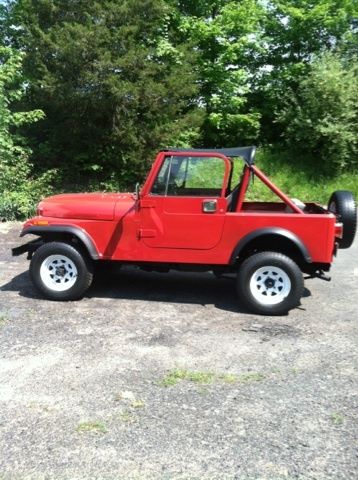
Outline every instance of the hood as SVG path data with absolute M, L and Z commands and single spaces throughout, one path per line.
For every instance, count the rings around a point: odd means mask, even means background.
M 114 219 L 116 207 L 117 204 L 117 213 L 125 213 L 134 203 L 133 195 L 129 193 L 120 194 L 106 193 L 83 193 L 81 194 L 62 194 L 49 197 L 40 202 L 38 209 L 38 214 L 46 217 L 78 219 L 101 220 L 105 220 L 109 221 Z

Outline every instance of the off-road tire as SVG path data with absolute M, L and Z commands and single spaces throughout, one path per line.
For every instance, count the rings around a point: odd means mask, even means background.
M 339 248 L 344 249 L 349 248 L 352 244 L 355 237 L 357 226 L 357 206 L 353 194 L 349 191 L 335 191 L 331 196 L 328 203 L 328 210 L 337 215 L 338 219 L 343 225 L 343 235 L 342 239 L 338 239 L 338 244 Z
M 31 259 L 30 268 L 30 278 L 37 289 L 48 299 L 60 301 L 76 300 L 81 298 L 92 282 L 93 276 L 93 266 L 86 253 L 81 251 L 70 244 L 59 242 L 49 242 L 38 248 Z M 55 276 L 54 268 L 62 268 L 65 273 L 61 275 Z M 55 282 L 58 277 L 58 283 Z M 66 267 L 69 272 L 65 271 Z
M 237 291 L 239 296 L 239 300 L 246 308 L 254 313 L 265 315 L 281 315 L 286 314 L 291 309 L 299 305 L 303 293 L 304 285 L 302 272 L 296 263 L 290 258 L 285 255 L 275 252 L 267 251 L 254 254 L 243 261 L 239 268 L 237 276 Z M 268 286 L 273 283 L 273 287 Z

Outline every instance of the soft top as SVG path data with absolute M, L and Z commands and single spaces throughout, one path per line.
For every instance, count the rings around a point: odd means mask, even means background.
M 254 163 L 256 148 L 255 146 L 249 146 L 247 147 L 237 147 L 217 149 L 213 148 L 214 149 L 178 149 L 174 148 L 165 150 L 166 151 L 176 152 L 180 153 L 185 152 L 193 152 L 214 153 L 218 153 L 224 155 L 228 157 L 242 157 L 248 165 L 253 165 Z

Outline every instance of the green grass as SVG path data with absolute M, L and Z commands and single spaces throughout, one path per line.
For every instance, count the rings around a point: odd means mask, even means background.
M 211 372 L 202 372 L 179 369 L 174 369 L 167 374 L 159 383 L 160 386 L 168 387 L 173 386 L 184 380 L 202 385 L 208 385 L 217 382 L 222 382 L 228 384 L 240 383 L 244 384 L 261 381 L 265 379 L 265 375 L 259 372 L 250 372 L 239 375 L 231 374 L 218 374 Z
M 139 399 L 136 399 L 138 400 L 134 400 L 131 404 L 131 407 L 137 409 L 144 408 L 145 406 L 145 402 Z
M 76 431 L 79 433 L 106 433 L 107 429 L 104 423 L 97 421 L 89 421 L 87 422 L 82 422 L 77 425 Z
M 120 412 L 119 418 L 123 423 L 130 424 L 134 423 L 137 421 L 137 417 L 132 413 L 128 410 L 124 410 L 121 414 Z
M 209 372 L 200 372 L 177 369 L 174 369 L 167 374 L 160 382 L 161 385 L 167 387 L 175 385 L 182 380 L 187 380 L 195 383 L 204 384 L 209 384 L 213 382 L 215 375 Z
M 342 425 L 344 420 L 344 416 L 339 412 L 333 412 L 330 416 L 332 422 L 336 425 Z
M 333 173 L 314 157 L 305 157 L 289 150 L 284 151 L 277 148 L 258 148 L 255 165 L 262 170 L 276 186 L 291 198 L 297 198 L 303 201 L 327 204 L 331 194 L 337 190 L 350 190 L 358 199 L 358 170 L 335 175 L 326 173 Z M 203 162 L 190 170 L 186 183 L 187 187 L 203 187 L 220 188 L 223 176 L 223 165 L 221 161 L 216 161 L 211 160 L 207 169 Z M 266 201 L 281 201 L 257 177 L 250 184 L 247 195 L 247 200 Z M 232 187 L 238 183 L 243 169 L 243 161 L 237 157 L 234 161 L 234 167 L 232 181 Z
M 218 378 L 225 383 L 230 384 L 236 383 L 238 380 L 238 376 L 234 374 L 220 374 Z
M 257 382 L 261 381 L 265 379 L 265 375 L 259 372 L 249 372 L 247 373 L 242 374 L 238 377 L 238 381 L 241 383 L 248 383 Z
M 6 325 L 6 324 L 8 320 L 7 316 L 4 314 L 0 314 L 0 328 Z
M 260 149 L 257 155 L 256 164 L 270 179 L 275 184 L 286 194 L 292 198 L 298 198 L 303 201 L 311 201 L 326 204 L 332 192 L 336 190 L 351 190 L 357 199 L 358 197 L 358 171 L 348 172 L 338 175 L 328 176 L 323 174 L 322 166 L 313 158 L 309 158 L 298 157 L 282 151 L 272 152 L 266 149 Z M 262 200 L 264 201 L 277 200 L 277 198 L 259 179 L 255 178 L 255 181 L 250 185 L 247 197 L 252 200 Z

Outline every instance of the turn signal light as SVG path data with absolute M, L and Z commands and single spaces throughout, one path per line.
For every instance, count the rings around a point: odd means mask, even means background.
M 36 220 L 32 223 L 35 225 L 40 226 L 46 226 L 50 223 L 48 221 L 44 220 Z

